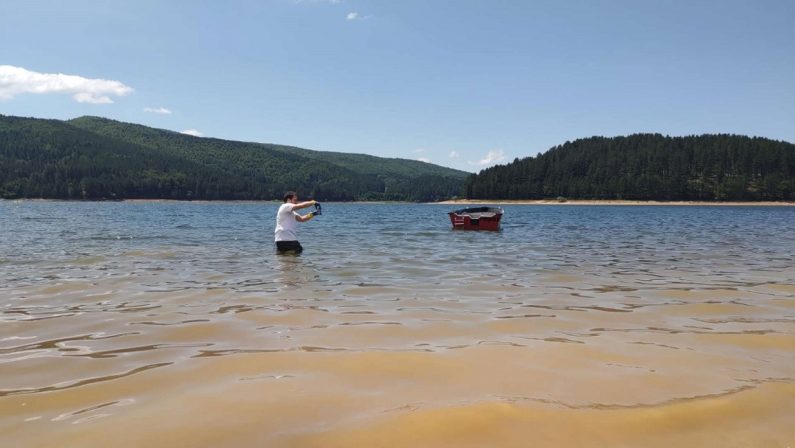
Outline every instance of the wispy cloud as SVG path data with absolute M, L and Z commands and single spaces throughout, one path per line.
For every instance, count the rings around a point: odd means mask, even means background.
M 505 159 L 505 156 L 503 150 L 500 149 L 496 150 L 490 150 L 484 158 L 475 162 L 471 161 L 467 162 L 471 165 L 480 166 L 486 166 L 490 165 L 495 164 Z
M 371 18 L 373 16 L 369 15 L 361 15 L 360 13 L 356 12 L 351 12 L 347 14 L 346 19 L 347 21 L 366 20 Z
M 425 157 L 421 157 L 416 160 L 427 163 L 429 163 L 432 161 L 429 158 Z
M 40 94 L 64 93 L 71 94 L 74 100 L 81 103 L 102 104 L 114 103 L 110 96 L 123 96 L 133 92 L 133 88 L 129 87 L 118 81 L 101 79 L 92 79 L 74 75 L 43 73 L 28 70 L 24 68 L 8 65 L 0 65 L 0 100 L 6 100 L 11 99 L 18 95 L 29 93 Z
M 411 151 L 414 153 L 421 153 L 425 152 L 425 149 L 423 148 L 418 148 Z
M 457 151 L 453 150 L 449 153 L 448 157 L 452 159 L 459 158 L 460 156 L 460 155 Z
M 185 134 L 197 137 L 203 137 L 204 135 L 203 133 L 195 129 L 187 129 L 180 132 L 183 134 Z
M 164 107 L 160 107 L 154 108 L 150 107 L 147 107 L 143 109 L 146 112 L 160 114 L 172 114 L 171 110 Z

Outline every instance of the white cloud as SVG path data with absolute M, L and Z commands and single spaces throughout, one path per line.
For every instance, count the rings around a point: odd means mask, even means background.
M 505 156 L 503 150 L 499 149 L 497 150 L 490 150 L 484 158 L 476 162 L 471 161 L 467 162 L 471 165 L 487 166 L 490 165 L 495 164 L 505 159 Z
M 39 94 L 62 93 L 72 94 L 74 100 L 81 103 L 102 104 L 114 103 L 110 96 L 123 96 L 133 92 L 132 88 L 118 81 L 101 79 L 91 79 L 73 75 L 41 73 L 9 65 L 0 65 L 0 100 L 9 100 L 20 94 L 31 93 Z
M 429 163 L 432 161 L 429 158 L 425 157 L 421 157 L 416 160 L 427 163 Z
M 460 155 L 457 151 L 453 150 L 449 153 L 449 155 L 448 157 L 452 159 L 458 158 Z
M 414 153 L 421 153 L 425 152 L 425 149 L 423 148 L 418 148 L 411 151 Z
M 154 113 L 159 114 L 170 114 L 174 113 L 171 110 L 164 107 L 159 107 L 155 108 L 149 107 L 142 109 L 146 112 Z
M 183 134 L 185 134 L 197 137 L 203 137 L 204 135 L 203 133 L 195 129 L 187 129 L 180 132 Z
M 370 15 L 364 16 L 360 14 L 357 12 L 351 12 L 347 14 L 346 19 L 346 20 L 350 21 L 359 20 L 366 20 L 371 18 L 372 16 Z

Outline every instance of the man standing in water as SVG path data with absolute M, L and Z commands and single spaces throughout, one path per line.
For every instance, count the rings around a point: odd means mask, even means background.
M 290 191 L 283 196 L 283 204 L 279 207 L 276 218 L 275 239 L 277 249 L 277 253 L 285 253 L 290 252 L 297 253 L 301 253 L 303 249 L 301 245 L 297 240 L 297 222 L 304 222 L 313 218 L 315 214 L 313 211 L 303 216 L 294 211 L 315 205 L 316 201 L 312 200 L 299 203 L 297 193 Z

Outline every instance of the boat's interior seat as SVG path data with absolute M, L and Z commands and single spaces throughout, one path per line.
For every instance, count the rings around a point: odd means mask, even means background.
M 490 212 L 478 212 L 474 213 L 468 213 L 471 219 L 489 218 L 492 217 L 496 216 L 496 213 Z

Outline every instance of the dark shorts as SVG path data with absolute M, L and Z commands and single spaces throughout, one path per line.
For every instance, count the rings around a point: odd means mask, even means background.
M 277 253 L 301 253 L 303 249 L 302 245 L 297 241 L 276 241 Z

